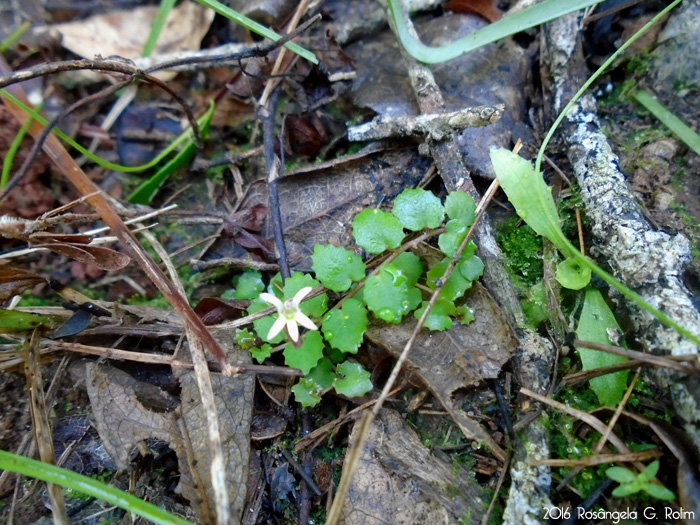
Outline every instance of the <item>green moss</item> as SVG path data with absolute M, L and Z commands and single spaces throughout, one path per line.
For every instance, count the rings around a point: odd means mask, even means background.
M 523 297 L 528 289 L 542 279 L 543 274 L 542 251 L 543 242 L 541 237 L 534 232 L 529 226 L 524 223 L 515 215 L 509 219 L 498 228 L 497 235 L 497 240 L 505 256 L 506 268 L 513 281 L 517 293 Z

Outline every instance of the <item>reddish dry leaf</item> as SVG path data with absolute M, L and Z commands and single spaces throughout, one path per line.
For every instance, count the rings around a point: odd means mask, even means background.
M 38 245 L 39 246 L 48 249 L 56 253 L 67 256 L 78 261 L 93 265 L 104 270 L 112 271 L 121 269 L 128 265 L 131 260 L 127 255 L 120 253 L 108 248 L 90 245 L 79 245 L 67 243 L 50 243 Z
M 0 301 L 5 301 L 27 289 L 41 283 L 47 282 L 45 278 L 30 271 L 6 265 L 0 265 Z
M 457 13 L 474 14 L 480 16 L 492 23 L 498 20 L 503 15 L 503 11 L 494 6 L 493 0 L 452 0 L 443 6 L 447 9 Z

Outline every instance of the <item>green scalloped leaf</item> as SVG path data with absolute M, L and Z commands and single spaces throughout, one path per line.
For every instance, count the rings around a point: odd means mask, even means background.
M 456 313 L 456 308 L 452 302 L 444 299 L 438 299 L 434 305 L 424 323 L 424 326 L 431 330 L 438 331 L 449 329 L 453 326 L 453 322 L 450 316 Z M 414 317 L 418 320 L 427 307 L 428 301 L 423 301 L 421 308 L 414 312 Z
M 459 190 L 449 193 L 445 200 L 445 209 L 448 216 L 451 219 L 460 221 L 468 227 L 472 224 L 475 218 L 476 205 L 473 198 L 462 191 Z
M 305 287 L 309 286 L 313 288 L 320 286 L 320 282 L 313 278 L 308 274 L 304 274 L 300 272 L 294 272 L 290 278 L 285 281 L 283 296 L 284 300 L 293 298 L 298 291 Z M 311 299 L 304 301 L 301 305 L 301 311 L 308 316 L 319 318 L 328 310 L 328 297 L 325 293 Z M 271 288 L 277 288 L 271 281 Z M 276 282 L 281 282 L 281 278 Z M 274 282 L 277 277 L 275 275 Z
M 366 269 L 364 263 L 360 257 L 351 251 L 344 248 L 331 245 L 322 245 L 316 244 L 312 256 L 313 263 L 311 268 L 315 273 L 317 279 L 327 288 L 335 292 L 343 292 L 349 289 L 353 281 L 357 282 L 364 278 Z
M 458 266 L 460 272 L 465 279 L 472 281 L 476 281 L 483 275 L 484 267 L 483 261 L 479 257 L 474 254 L 462 259 Z
M 338 394 L 344 395 L 348 397 L 358 397 L 363 395 L 372 390 L 373 386 L 370 379 L 370 373 L 363 369 L 361 365 L 348 361 L 339 364 L 336 369 L 337 377 L 334 382 L 334 388 Z
M 419 257 L 410 252 L 403 252 L 394 259 L 391 264 L 399 269 L 404 275 L 409 286 L 415 285 L 418 281 L 423 272 L 423 264 Z
M 626 468 L 622 467 L 611 467 L 606 470 L 606 476 L 615 481 L 622 484 L 628 484 L 633 482 L 637 480 L 637 475 L 633 472 Z
M 243 349 L 248 350 L 252 348 L 255 344 L 256 339 L 255 334 L 251 333 L 248 329 L 237 329 L 235 335 L 235 339 L 238 345 Z
M 673 501 L 675 498 L 675 493 L 663 486 L 652 483 L 646 483 L 641 486 L 641 489 L 649 495 L 657 499 L 668 501 Z
M 253 299 L 257 297 L 264 291 L 265 287 L 263 282 L 261 273 L 259 271 L 251 270 L 247 270 L 233 277 L 233 282 L 235 289 L 231 298 L 236 299 Z M 231 297 L 226 297 L 224 298 L 228 299 Z
M 398 219 L 390 213 L 375 209 L 365 209 L 356 216 L 353 222 L 353 235 L 357 244 L 368 252 L 376 254 L 399 246 L 404 238 L 404 231 Z
M 444 218 L 445 212 L 444 208 L 439 199 L 431 192 L 421 189 L 405 189 L 402 193 L 397 196 L 394 202 L 393 209 L 393 213 L 404 227 L 413 231 L 419 231 L 426 228 L 437 228 L 442 222 Z
M 557 265 L 556 280 L 565 288 L 574 290 L 578 290 L 583 288 L 589 284 L 591 279 L 591 271 L 590 267 L 582 265 L 576 257 L 569 257 Z
M 461 220 L 450 220 L 446 225 L 445 230 L 447 230 L 438 237 L 438 245 L 440 249 L 446 256 L 450 257 L 454 256 L 470 227 Z
M 304 335 L 301 346 L 297 349 L 290 342 L 286 345 L 283 353 L 285 360 L 287 366 L 301 370 L 304 375 L 308 374 L 312 368 L 314 368 L 323 356 L 323 351 L 324 345 L 322 335 L 317 331 L 310 331 Z
M 610 334 L 622 332 L 612 312 L 601 294 L 597 289 L 588 287 L 586 290 L 584 302 L 576 332 L 577 338 L 581 340 L 610 345 L 615 344 L 610 338 Z M 620 402 L 626 390 L 628 371 L 624 370 L 614 373 L 594 378 L 589 381 L 591 389 L 595 392 L 601 404 L 609 406 L 615 406 Z M 587 348 L 577 348 L 583 367 L 584 371 L 607 366 L 626 361 L 628 358 Z
M 322 331 L 327 342 L 333 347 L 345 353 L 351 353 L 355 354 L 363 340 L 363 336 L 367 328 L 368 322 L 368 318 L 367 311 L 361 302 L 354 298 L 350 298 L 343 303 L 340 309 L 331 309 L 324 317 L 322 324 Z
M 255 347 L 250 350 L 252 356 L 258 363 L 262 364 L 265 360 L 271 356 L 272 350 L 273 347 L 268 343 L 264 343 L 260 348 Z
M 268 334 L 279 314 L 275 313 L 272 315 L 253 321 L 253 327 L 259 338 L 266 342 L 273 344 L 279 344 L 283 339 L 284 330 L 271 339 L 267 339 Z M 270 306 L 268 303 L 257 297 L 256 299 L 252 300 L 247 310 L 249 314 L 255 313 Z
M 316 383 L 319 386 L 324 390 L 331 387 L 336 377 L 335 366 L 329 358 L 323 357 L 318 363 L 309 373 L 306 377 L 313 379 Z
M 315 407 L 321 400 L 320 392 L 323 390 L 312 378 L 306 377 L 301 379 L 296 385 L 292 386 L 291 390 L 294 394 L 295 400 L 303 406 L 306 407 Z
M 378 274 L 369 277 L 363 289 L 363 299 L 368 308 L 373 311 L 376 317 L 388 323 L 400 324 L 402 316 L 414 309 L 420 304 L 422 298 L 420 292 L 417 288 L 409 286 L 407 279 L 401 270 L 392 264 L 383 265 Z
M 468 305 L 462 305 L 464 306 L 457 307 L 453 316 L 458 319 L 461 324 L 466 325 L 470 323 L 475 319 L 474 312 Z
M 464 277 L 458 267 L 455 267 L 452 272 L 449 278 L 442 288 L 439 297 L 448 301 L 452 301 L 464 295 L 465 291 L 471 287 L 472 282 Z M 450 258 L 446 258 L 434 265 L 427 273 L 427 285 L 433 290 L 437 288 L 436 284 L 437 280 L 442 278 L 451 260 Z

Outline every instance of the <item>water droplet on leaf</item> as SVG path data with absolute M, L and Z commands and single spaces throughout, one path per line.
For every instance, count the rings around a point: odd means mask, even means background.
M 393 322 L 396 316 L 394 310 L 390 308 L 386 307 L 379 310 L 376 315 L 381 319 L 387 322 Z

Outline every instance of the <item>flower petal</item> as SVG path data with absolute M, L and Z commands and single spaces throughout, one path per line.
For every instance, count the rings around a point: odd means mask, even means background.
M 317 326 L 313 322 L 312 320 L 300 311 L 295 314 L 294 320 L 299 324 L 310 330 L 318 330 Z
M 281 314 L 274 323 L 271 328 L 267 336 L 267 339 L 270 340 L 277 336 L 283 329 L 287 321 Z
M 261 293 L 259 297 L 266 302 L 276 307 L 279 312 L 283 308 L 283 304 L 281 300 L 275 296 L 271 294 L 267 293 Z
M 293 299 L 293 303 L 294 307 L 298 308 L 300 303 L 301 303 L 305 296 L 309 294 L 312 290 L 313 288 L 309 286 L 308 286 L 299 290 L 295 295 Z
M 295 319 L 291 319 L 286 321 L 287 328 L 289 335 L 292 340 L 292 341 L 297 342 L 299 338 L 299 333 L 297 325 Z

